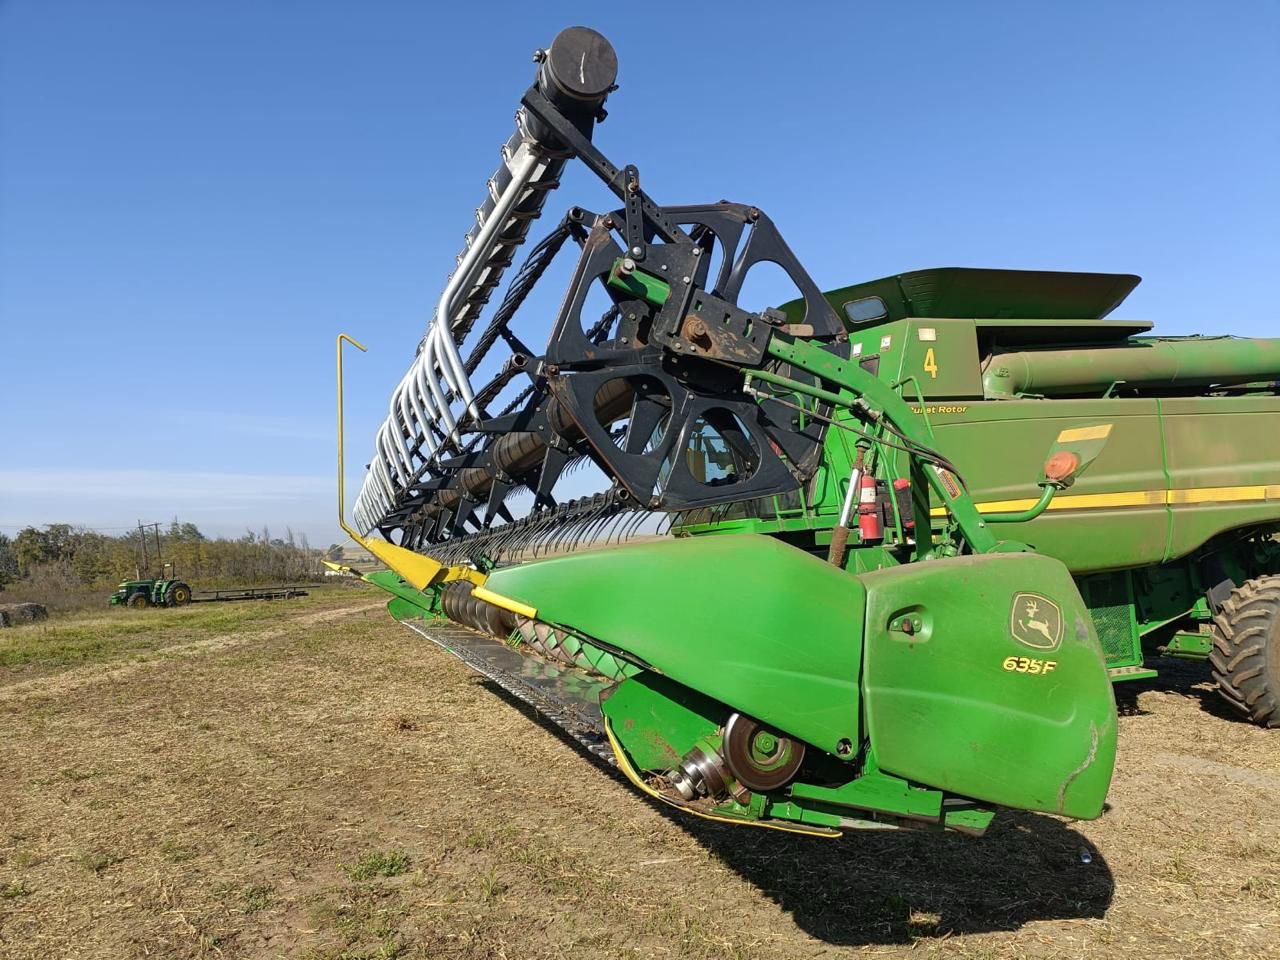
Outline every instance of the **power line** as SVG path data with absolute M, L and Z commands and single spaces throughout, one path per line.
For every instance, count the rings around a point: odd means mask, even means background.
M 75 523 L 65 523 L 77 532 L 104 533 L 118 531 L 128 531 L 137 529 L 137 524 L 103 527 L 96 527 Z M 21 524 L 9 523 L 0 523 L 0 530 L 11 530 L 20 531 L 24 529 L 31 529 L 42 530 L 54 525 L 49 523 L 39 524 L 25 523 Z M 149 527 L 155 525 L 152 523 L 144 523 L 143 526 Z M 160 521 L 161 526 L 173 521 Z

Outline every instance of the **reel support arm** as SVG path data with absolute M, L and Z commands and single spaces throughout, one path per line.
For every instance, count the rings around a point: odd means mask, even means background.
M 817 390 L 809 385 L 779 377 L 763 370 L 749 371 L 745 377 L 765 380 L 804 393 L 850 409 L 873 421 L 886 420 L 909 445 L 927 450 L 930 439 L 926 430 L 905 401 L 882 381 L 862 370 L 856 362 L 844 360 L 808 341 L 793 340 L 776 333 L 769 341 L 767 349 L 770 355 L 842 387 L 844 391 L 838 394 Z M 940 463 L 927 462 L 920 464 L 931 488 L 942 501 L 974 553 L 1006 552 L 1030 549 L 1019 543 L 1000 541 L 993 533 L 956 475 Z M 910 454 L 915 462 L 923 459 L 917 451 Z

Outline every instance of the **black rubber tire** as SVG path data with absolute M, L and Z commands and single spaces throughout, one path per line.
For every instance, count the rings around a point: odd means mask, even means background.
M 150 605 L 145 593 L 138 592 L 129 597 L 125 604 L 130 608 L 135 609 L 144 609 Z
M 1232 592 L 1215 618 L 1210 661 L 1219 692 L 1235 711 L 1253 722 L 1266 727 L 1280 728 L 1280 576 L 1272 575 L 1249 580 Z
M 191 589 L 188 585 L 182 582 L 177 582 L 170 585 L 166 593 L 166 604 L 169 606 L 183 606 L 190 602 L 192 594 Z

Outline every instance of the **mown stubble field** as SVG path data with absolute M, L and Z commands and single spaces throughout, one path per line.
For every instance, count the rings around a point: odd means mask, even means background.
M 1195 664 L 1127 695 L 1111 811 L 1094 823 L 1069 823 L 1045 816 L 1004 814 L 986 838 L 870 833 L 827 842 L 674 818 L 568 745 L 460 663 L 387 618 L 375 592 L 353 587 L 282 604 L 103 613 L 0 633 L 0 957 L 7 958 L 437 958 L 645 957 L 786 958 L 853 955 L 947 957 L 1271 957 L 1280 942 L 1280 736 L 1222 718 Z

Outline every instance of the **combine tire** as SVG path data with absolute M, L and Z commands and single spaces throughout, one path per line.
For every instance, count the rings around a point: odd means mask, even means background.
M 192 593 L 190 588 L 187 584 L 179 582 L 171 585 L 166 594 L 166 604 L 169 606 L 182 606 L 187 604 L 191 601 Z
M 141 593 L 134 593 L 127 601 L 127 606 L 134 609 L 142 609 L 150 605 L 145 594 Z
M 1233 591 L 1214 620 L 1213 643 L 1210 655 L 1214 678 L 1221 694 L 1236 712 L 1258 724 L 1274 728 L 1280 727 L 1280 576 L 1273 575 L 1250 580 Z

